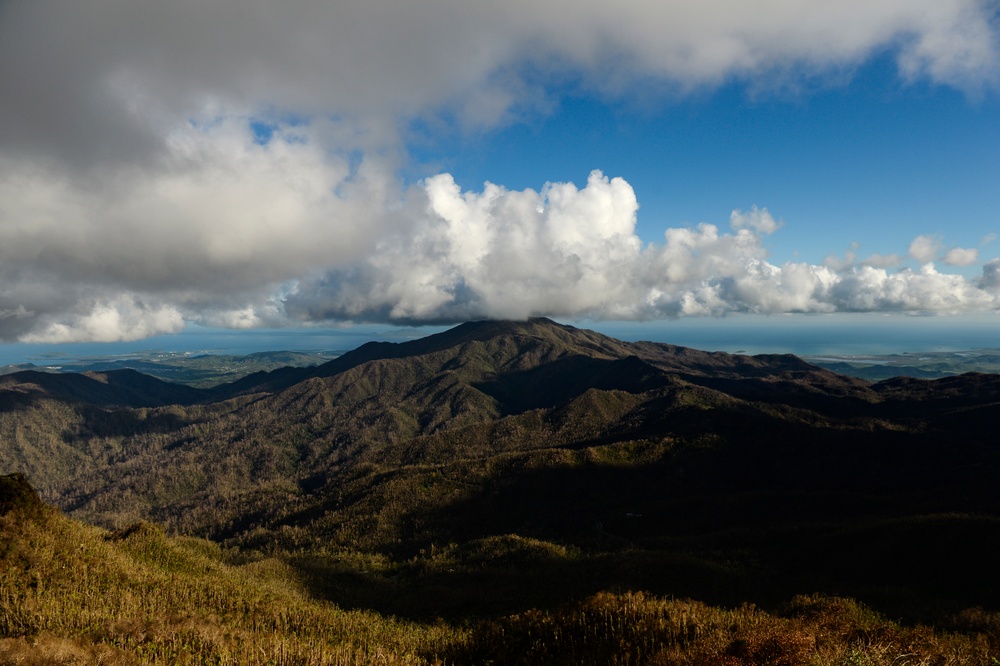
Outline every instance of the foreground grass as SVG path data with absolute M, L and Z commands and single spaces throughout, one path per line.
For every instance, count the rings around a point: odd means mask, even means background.
M 11 510 L 0 518 L 0 627 L 0 663 L 34 663 L 303 664 L 422 664 L 461 634 L 454 629 L 400 622 L 368 612 L 341 610 L 331 604 L 309 599 L 289 567 L 273 558 L 238 564 L 213 544 L 198 539 L 168 539 L 158 527 L 143 523 L 116 534 L 72 522 L 46 506 Z
M 972 608 L 941 627 L 901 626 L 848 599 L 804 595 L 771 612 L 749 605 L 726 609 L 688 600 L 664 599 L 637 592 L 600 592 L 564 605 L 492 617 L 418 623 L 403 621 L 369 611 L 348 611 L 312 597 L 310 582 L 280 558 L 252 559 L 204 540 L 167 537 L 159 527 L 144 522 L 118 532 L 109 532 L 72 521 L 38 502 L 31 489 L 6 476 L 0 507 L 0 664 L 434 664 L 502 664 L 803 665 L 899 665 L 1000 664 L 1000 615 Z M 517 568 L 510 556 L 553 556 L 544 544 L 512 537 L 481 547 L 505 549 L 502 562 L 476 550 L 453 554 L 478 566 Z M 463 591 L 472 606 L 483 590 L 472 586 Z
M 941 632 L 927 627 L 900 627 L 851 600 L 817 596 L 798 596 L 776 615 L 748 605 L 728 610 L 691 601 L 664 600 L 637 593 L 615 594 L 601 593 L 581 602 L 552 611 L 533 611 L 480 623 L 446 656 L 457 663 L 480 664 L 633 664 L 706 666 L 770 665 L 774 666 L 821 665 L 856 666 L 992 664 L 1000 664 L 1000 617 L 973 611 L 956 620 L 964 631 Z

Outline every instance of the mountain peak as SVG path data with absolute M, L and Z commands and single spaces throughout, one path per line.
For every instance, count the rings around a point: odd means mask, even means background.
M 214 394 L 217 398 L 260 391 L 277 392 L 312 377 L 329 377 L 372 361 L 409 358 L 440 352 L 475 342 L 486 343 L 507 338 L 533 338 L 563 352 L 579 353 L 607 358 L 622 358 L 632 353 L 619 348 L 623 343 L 592 331 L 558 323 L 545 317 L 535 317 L 524 320 L 482 320 L 466 322 L 444 331 L 421 338 L 398 343 L 381 341 L 371 341 L 315 368 L 285 368 L 277 371 L 256 373 L 235 382 L 217 387 Z
M 326 376 L 330 371 L 338 372 L 371 360 L 412 357 L 438 352 L 473 342 L 486 342 L 506 337 L 530 337 L 565 347 L 582 345 L 592 350 L 615 341 L 597 333 L 560 324 L 544 317 L 538 317 L 525 320 L 484 320 L 467 322 L 442 332 L 425 337 L 400 343 L 380 342 L 370 342 L 324 365 L 321 374 Z
M 576 331 L 574 327 L 563 325 L 544 317 L 536 317 L 523 320 L 482 320 L 466 322 L 441 333 L 414 342 L 428 341 L 433 340 L 437 343 L 456 344 L 475 340 L 482 341 L 500 336 L 511 335 L 545 336 L 554 333 Z

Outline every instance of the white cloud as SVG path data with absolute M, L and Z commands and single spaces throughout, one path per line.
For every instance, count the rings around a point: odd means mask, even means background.
M 954 248 L 945 253 L 943 259 L 944 263 L 953 266 L 968 266 L 978 262 L 978 250 L 974 248 Z
M 871 267 L 863 267 L 841 276 L 831 291 L 831 300 L 840 311 L 898 311 L 956 313 L 964 311 L 992 309 L 997 306 L 995 297 L 958 275 L 938 273 L 931 264 L 925 264 L 920 271 L 904 270 L 894 273 Z
M 434 176 L 403 195 L 387 199 L 383 180 L 341 168 L 338 157 L 316 157 L 308 141 L 282 146 L 277 138 L 265 147 L 239 142 L 225 158 L 203 160 L 201 183 L 166 170 L 141 174 L 142 186 L 116 208 L 101 204 L 101 191 L 45 198 L 30 178 L 21 179 L 27 200 L 71 202 L 65 208 L 24 205 L 13 187 L 0 200 L 0 211 L 38 214 L 29 220 L 10 213 L 1 226 L 0 334 L 27 341 L 127 340 L 177 330 L 188 320 L 231 329 L 343 320 L 398 322 L 451 322 L 474 318 L 521 318 L 533 315 L 627 319 L 755 313 L 860 311 L 956 312 L 997 308 L 996 267 L 988 263 L 979 282 L 936 271 L 928 261 L 920 271 L 887 269 L 898 257 L 871 258 L 857 265 L 852 251 L 844 262 L 771 264 L 763 240 L 778 227 L 764 208 L 731 214 L 731 233 L 710 224 L 666 229 L 662 242 L 644 246 L 635 231 L 638 202 L 628 182 L 593 171 L 582 189 L 570 183 L 548 183 L 539 190 L 513 191 L 487 182 L 481 191 L 462 191 L 448 173 Z M 244 201 L 227 193 L 228 182 L 253 172 L 257 155 L 288 150 L 284 171 L 269 172 L 270 184 Z M 922 259 L 937 249 L 937 240 L 919 237 L 910 252 Z M 79 230 L 63 237 L 45 230 L 68 218 Z M 150 227 L 135 220 L 146 209 L 163 221 Z M 311 165 L 304 175 L 326 174 L 328 186 L 298 174 L 302 163 Z
M 907 269 L 891 272 L 875 264 L 899 265 L 898 256 L 820 266 L 803 263 L 770 264 L 763 241 L 774 225 L 736 223 L 734 233 L 722 233 L 712 224 L 666 230 L 663 243 L 643 247 L 634 232 L 636 200 L 626 181 L 593 172 L 582 190 L 567 184 L 548 184 L 540 191 L 512 191 L 487 183 L 482 192 L 462 192 L 447 174 L 425 182 L 426 209 L 411 236 L 400 235 L 383 241 L 372 257 L 301 284 L 285 301 L 289 314 L 303 319 L 343 318 L 384 321 L 458 321 L 471 318 L 543 315 L 620 319 L 721 315 L 732 312 L 760 313 L 861 311 L 956 312 L 997 308 L 997 296 L 987 287 L 988 275 L 978 285 L 959 275 L 939 273 L 927 262 L 919 272 Z M 734 212 L 733 220 L 764 220 L 763 211 Z
M 78 312 L 66 313 L 54 318 L 45 317 L 35 331 L 21 337 L 24 342 L 62 343 L 88 341 L 111 342 L 138 340 L 158 334 L 180 332 L 184 327 L 184 320 L 180 312 L 170 305 L 160 304 L 148 305 L 132 295 L 119 295 L 109 300 L 99 300 L 82 306 Z
M 631 305 L 628 293 L 642 246 L 634 231 L 637 203 L 631 187 L 622 178 L 609 179 L 594 171 L 582 190 L 569 183 L 547 184 L 539 193 L 532 190 L 513 192 L 488 182 L 481 193 L 462 192 L 447 173 L 426 180 L 422 194 L 426 207 L 409 235 L 395 235 L 382 241 L 368 261 L 330 272 L 320 280 L 304 283 L 288 300 L 291 311 L 308 318 L 385 318 L 397 320 L 459 320 L 473 316 L 526 317 L 535 314 L 569 315 L 609 306 L 608 297 L 621 298 L 625 308 Z
M 775 220 L 766 208 L 758 209 L 755 205 L 750 211 L 745 213 L 739 210 L 732 211 L 730 218 L 730 224 L 733 229 L 740 229 L 744 228 L 753 230 L 763 235 L 769 235 L 775 232 L 782 224 Z
M 941 248 L 941 243 L 937 238 L 927 235 L 919 235 L 911 243 L 909 247 L 909 253 L 912 258 L 923 264 L 932 262 Z

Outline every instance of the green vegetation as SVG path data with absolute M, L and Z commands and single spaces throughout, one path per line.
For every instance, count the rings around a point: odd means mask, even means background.
M 322 352 L 262 352 L 239 356 L 218 354 L 199 354 L 151 352 L 147 354 L 132 354 L 128 358 L 111 360 L 101 358 L 60 361 L 58 365 L 37 365 L 29 363 L 10 366 L 0 366 L 0 376 L 29 370 L 56 373 L 106 372 L 115 370 L 130 369 L 163 380 L 200 388 L 209 388 L 222 383 L 235 381 L 253 373 L 267 372 L 286 367 L 308 367 L 320 365 L 334 358 L 338 354 Z
M 187 538 L 168 539 L 159 527 L 144 522 L 114 533 L 81 525 L 23 497 L 0 518 L 0 550 L 3 566 L 0 575 L 0 637 L 0 658 L 5 663 L 208 663 L 419 664 L 461 633 L 456 630 L 405 623 L 364 612 L 349 612 L 309 598 L 292 569 L 276 559 L 245 558 L 224 551 L 211 542 Z
M 994 443 L 1000 376 L 968 375 L 931 382 L 904 378 L 874 384 L 828 372 L 789 356 L 742 357 L 647 343 L 630 344 L 541 320 L 468 324 L 414 343 L 366 345 L 323 365 L 258 374 L 206 391 L 168 384 L 128 371 L 75 375 L 13 374 L 0 380 L 0 471 L 20 472 L 56 510 L 43 507 L 21 477 L 5 477 L 0 571 L 4 575 L 0 664 L 27 656 L 39 663 L 143 662 L 196 663 L 993 664 L 1000 656 L 1000 588 L 991 584 L 1000 547 L 999 450 Z
M 991 664 L 1000 644 L 995 633 L 937 633 L 925 627 L 905 628 L 888 621 L 851 600 L 817 596 L 797 597 L 775 614 L 745 605 L 731 610 L 694 602 L 658 599 L 642 594 L 603 594 L 551 611 L 533 611 L 476 624 L 468 637 L 447 655 L 460 663 L 555 664 L 757 665 L 802 665 Z
M 686 600 L 663 599 L 641 593 L 599 593 L 551 608 L 455 622 L 408 622 L 367 611 L 350 611 L 314 598 L 296 570 L 280 559 L 256 557 L 193 538 L 169 538 L 156 526 L 143 522 L 113 533 L 72 521 L 40 503 L 21 478 L 5 477 L 0 480 L 0 663 L 53 664 L 122 664 L 145 663 L 196 664 L 761 664 L 993 664 L 1000 653 L 1000 616 L 975 609 L 951 618 L 948 630 L 901 626 L 848 599 L 817 596 L 797 597 L 771 613 L 749 605 L 728 609 Z M 489 566 L 521 570 L 541 561 L 574 557 L 564 549 L 514 536 L 480 543 L 455 554 L 468 567 Z M 459 592 L 471 602 L 482 590 L 468 586 Z
M 961 352 L 927 352 L 856 356 L 840 356 L 832 355 L 803 358 L 817 365 L 843 374 L 875 381 L 901 376 L 932 379 L 958 375 L 971 372 L 988 373 L 1000 373 L 1000 349 L 977 349 Z

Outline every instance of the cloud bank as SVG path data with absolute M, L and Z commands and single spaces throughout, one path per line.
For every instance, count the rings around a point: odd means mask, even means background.
M 886 268 L 883 261 L 850 259 L 835 265 L 770 262 L 765 240 L 782 225 L 765 209 L 732 212 L 727 229 L 711 224 L 667 229 L 661 242 L 644 245 L 634 231 L 639 202 L 628 182 L 593 171 L 581 189 L 570 183 L 550 183 L 538 190 L 511 191 L 488 182 L 480 192 L 462 191 L 449 174 L 434 175 L 374 212 L 357 203 L 375 200 L 380 186 L 361 175 L 348 176 L 342 194 L 332 193 L 304 176 L 271 179 L 272 188 L 249 200 L 226 198 L 229 179 L 251 177 L 257 151 L 306 150 L 301 142 L 278 148 L 255 145 L 249 137 L 235 150 L 249 152 L 239 176 L 206 168 L 199 177 L 215 183 L 216 201 L 202 202 L 188 176 L 135 188 L 142 200 L 123 204 L 122 216 L 102 217 L 111 208 L 99 193 L 67 192 L 74 205 L 51 218 L 88 231 L 51 237 L 43 223 L 20 228 L 4 223 L 0 328 L 7 337 L 36 342 L 134 339 L 182 329 L 185 321 L 234 328 L 342 321 L 441 323 L 480 318 L 523 318 L 536 315 L 606 319 L 642 319 L 751 313 L 888 311 L 957 313 L 1000 308 L 1000 281 L 995 260 L 976 279 L 937 271 L 932 260 L 963 264 L 970 250 L 950 249 L 918 236 L 909 249 L 921 266 Z M 189 224 L 132 224 L 136 211 L 188 220 Z M 299 226 L 288 234 L 289 209 Z M 14 219 L 0 203 L 4 221 Z
M 568 183 L 548 184 L 540 190 L 509 191 L 488 183 L 482 192 L 461 192 L 448 174 L 428 179 L 418 197 L 426 199 L 424 214 L 408 235 L 381 240 L 371 257 L 298 284 L 285 300 L 287 315 L 305 320 L 344 319 L 409 322 L 454 321 L 478 317 L 522 318 L 540 314 L 601 319 L 638 319 L 754 313 L 876 311 L 953 313 L 996 308 L 1000 302 L 993 268 L 976 281 L 937 271 L 924 251 L 919 269 L 903 268 L 893 272 L 864 262 L 846 262 L 837 267 L 788 262 L 778 266 L 769 262 L 764 240 L 780 226 L 766 209 L 732 212 L 727 232 L 712 224 L 667 229 L 662 242 L 644 246 L 634 232 L 638 204 L 632 188 L 621 178 L 610 179 L 595 170 L 581 190 Z
M 729 312 L 818 312 L 875 310 L 962 312 L 997 307 L 997 266 L 987 261 L 979 278 L 937 272 L 932 262 L 968 267 L 980 261 L 977 249 L 946 248 L 933 236 L 919 236 L 907 250 L 917 266 L 904 267 L 899 255 L 831 266 L 770 262 L 764 240 L 781 226 L 764 208 L 734 213 L 726 230 L 712 224 L 665 230 L 662 240 L 646 245 L 635 235 L 636 197 L 626 180 L 592 173 L 583 187 L 558 182 L 522 192 L 487 183 L 480 192 L 462 192 L 447 173 L 408 185 L 399 178 L 412 122 L 449 122 L 459 134 L 502 125 L 546 110 L 551 81 L 608 97 L 628 98 L 651 86 L 670 96 L 737 80 L 753 89 L 794 87 L 803 81 L 838 80 L 876 53 L 892 53 L 903 79 L 928 80 L 973 93 L 997 82 L 997 33 L 989 4 L 972 0 L 899 0 L 826 3 L 774 0 L 765 12 L 735 0 L 683 3 L 534 2 L 460 3 L 455 0 L 247 3 L 231 0 L 170 2 L 8 0 L 0 5 L 0 339 L 30 341 L 123 340 L 179 330 L 188 322 L 239 328 L 349 320 L 419 322 L 539 315 L 610 318 L 719 315 Z

